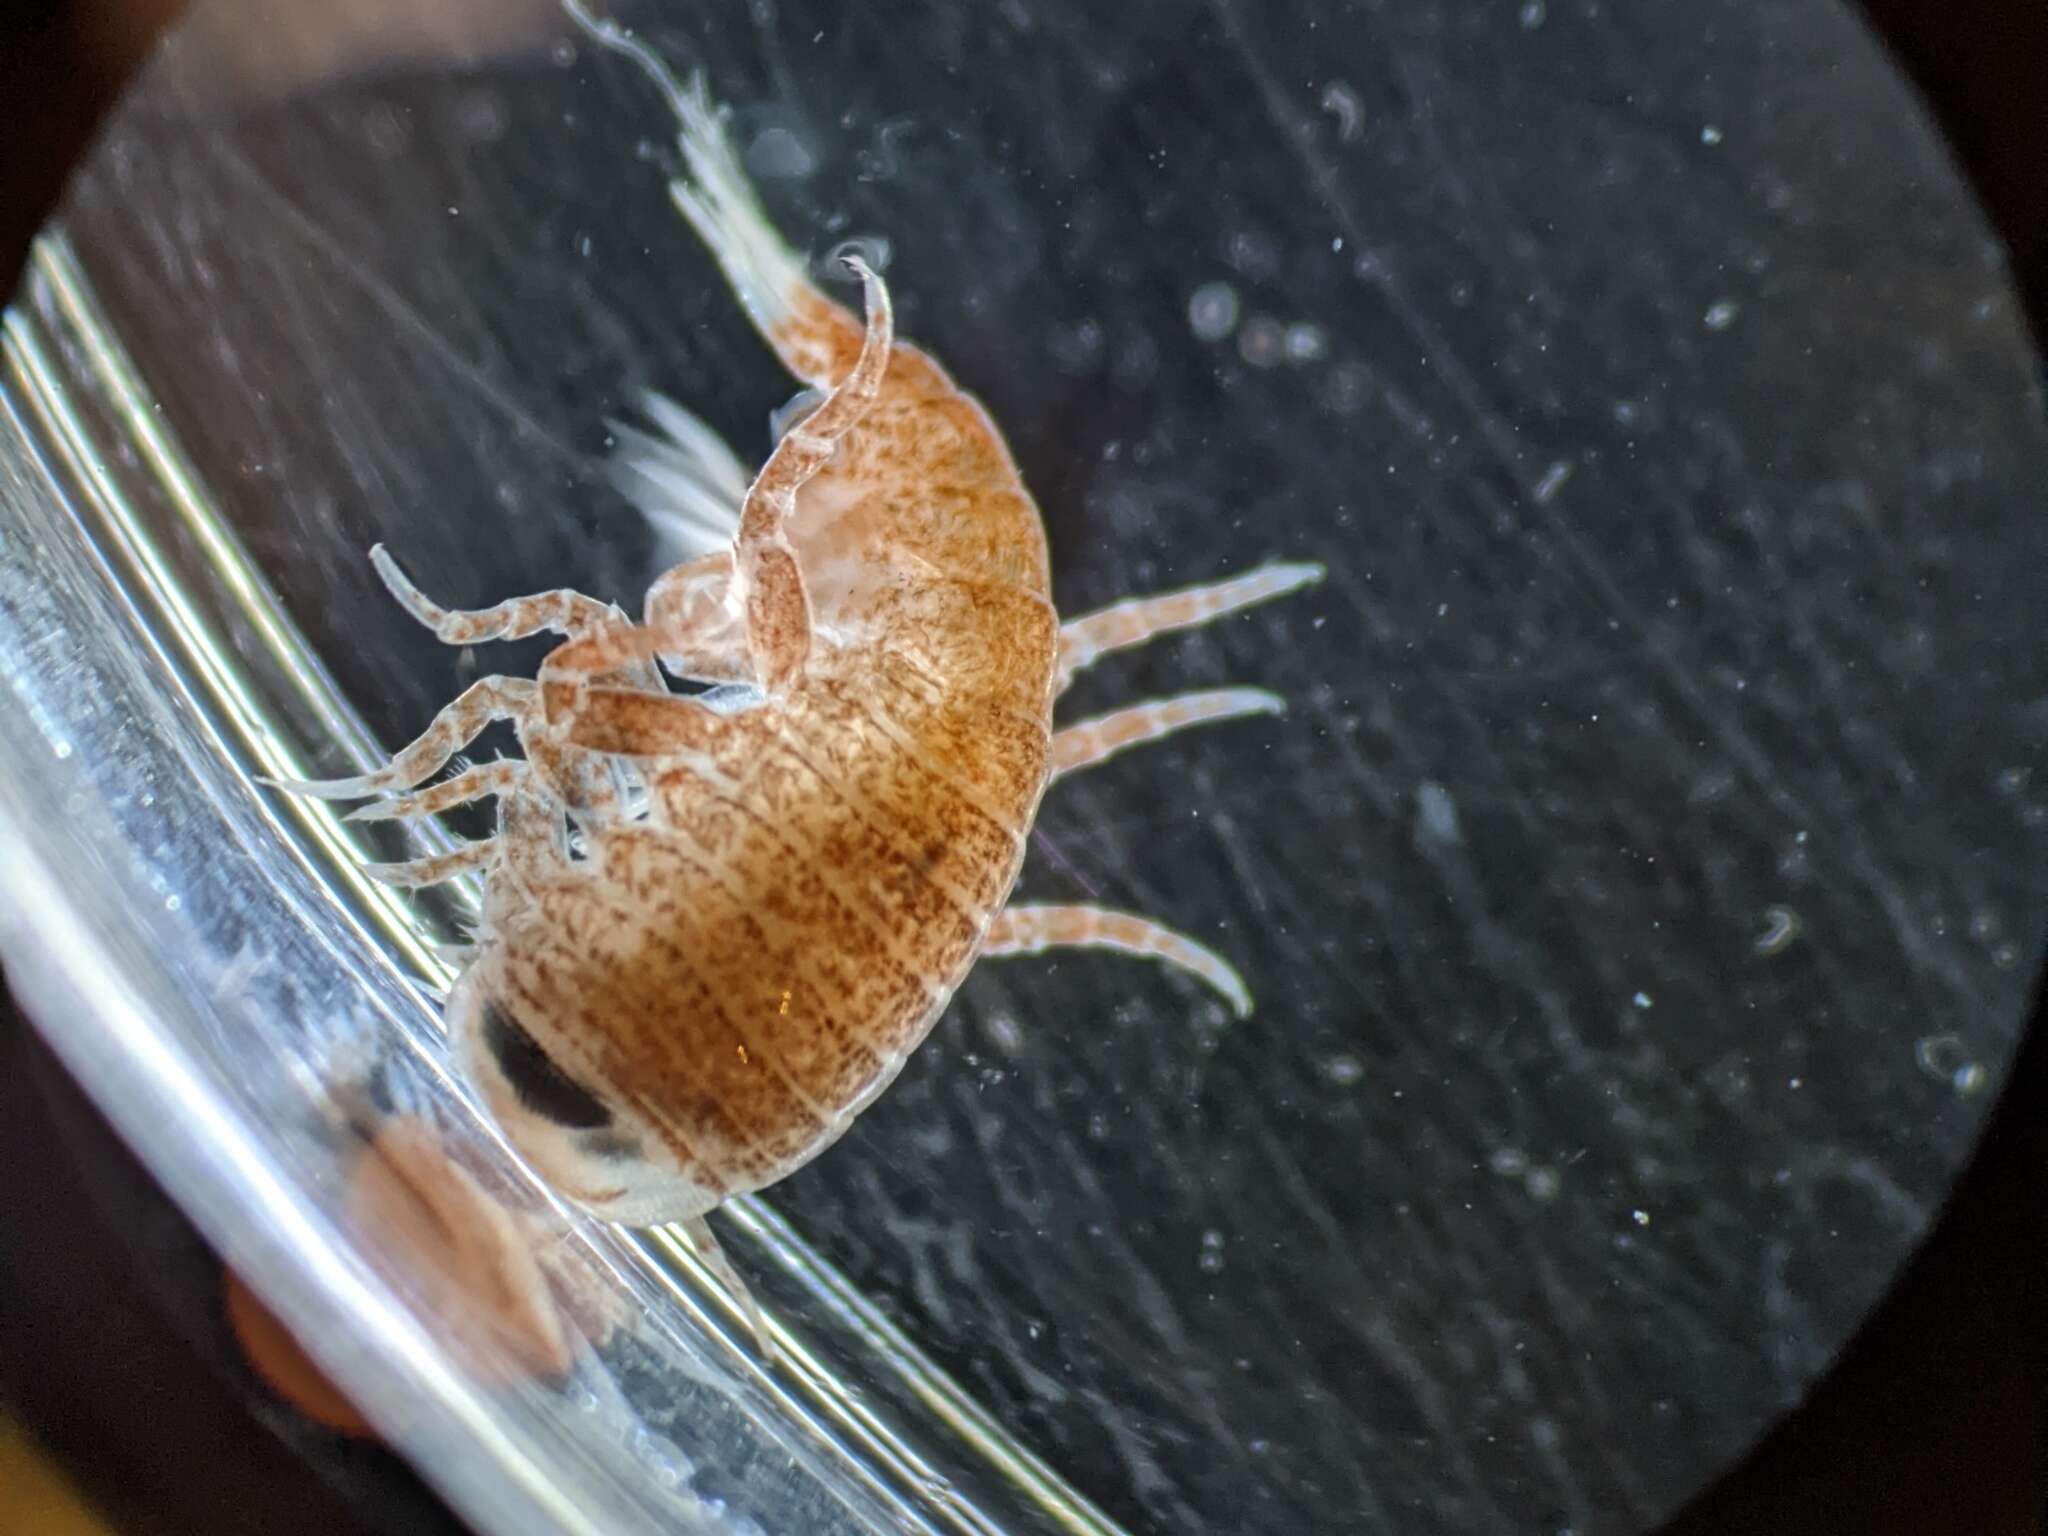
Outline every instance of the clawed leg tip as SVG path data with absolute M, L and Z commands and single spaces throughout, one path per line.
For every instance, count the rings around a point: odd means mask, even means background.
M 1203 976 L 1229 1007 L 1234 1021 L 1240 1023 L 1250 1019 L 1255 1011 L 1255 1003 L 1248 987 L 1232 968 Z

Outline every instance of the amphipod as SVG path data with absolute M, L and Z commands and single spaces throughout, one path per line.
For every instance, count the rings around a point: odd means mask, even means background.
M 1052 704 L 1077 673 L 1108 653 L 1263 602 L 1319 579 L 1320 566 L 1280 563 L 1207 586 L 1134 600 L 1061 624 L 1052 605 L 1043 523 L 998 430 L 931 356 L 894 338 L 887 285 L 857 258 L 865 324 L 823 295 L 764 216 L 699 82 L 684 90 L 641 42 L 571 6 L 582 29 L 647 72 L 676 114 L 685 169 L 670 191 L 760 332 L 821 403 L 784 433 L 751 484 L 710 429 L 667 401 L 649 405 L 655 431 L 623 433 L 622 481 L 700 548 L 653 584 L 640 623 L 577 591 L 553 590 L 466 612 L 437 607 L 378 548 L 371 559 L 400 604 L 446 643 L 464 646 L 549 632 L 566 637 L 531 680 L 495 675 L 474 683 L 378 772 L 286 787 L 322 797 L 392 796 L 355 811 L 356 819 L 413 818 L 495 795 L 498 832 L 448 854 L 373 869 L 391 883 L 422 886 L 479 870 L 486 888 L 482 927 L 445 1010 L 457 1056 L 512 1143 L 553 1186 L 594 1215 L 633 1226 L 677 1221 L 735 1287 L 703 1217 L 730 1196 L 772 1184 L 828 1148 L 896 1075 L 977 958 L 1086 947 L 1149 957 L 1199 976 L 1245 1015 L 1251 998 L 1234 969 L 1206 947 L 1147 918 L 1093 906 L 1009 905 L 1040 796 L 1051 781 L 1188 726 L 1281 710 L 1273 694 L 1243 687 L 1157 699 L 1055 730 Z M 419 789 L 492 720 L 513 721 L 525 757 L 486 763 Z M 654 661 L 706 691 L 671 692 Z

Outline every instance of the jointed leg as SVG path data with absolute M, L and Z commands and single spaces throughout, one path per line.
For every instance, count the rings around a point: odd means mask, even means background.
M 393 790 L 411 789 L 432 776 L 491 722 L 521 717 L 536 695 L 533 681 L 499 675 L 478 680 L 443 709 L 419 738 L 398 752 L 385 767 L 356 777 L 316 781 L 275 781 L 279 788 L 324 799 L 356 798 Z
M 1202 624 L 1232 612 L 1275 598 L 1322 579 L 1324 567 L 1311 563 L 1274 564 L 1227 580 L 1164 594 L 1126 600 L 1063 625 L 1061 629 L 1056 690 L 1063 690 L 1077 673 L 1103 655 L 1143 643 L 1161 633 Z
M 653 695 L 627 689 L 593 688 L 586 694 L 568 727 L 567 743 L 580 752 L 642 758 L 687 755 L 714 756 L 762 728 L 764 718 L 724 714 L 689 696 Z
M 497 857 L 500 843 L 496 836 L 466 843 L 448 853 L 401 862 L 364 864 L 360 867 L 364 874 L 383 883 L 404 887 L 421 887 L 435 884 L 487 866 Z
M 810 416 L 781 437 L 746 496 L 733 551 L 756 681 L 766 690 L 780 690 L 802 669 L 811 641 L 811 613 L 803 578 L 785 528 L 799 490 L 831 459 L 841 439 L 859 422 L 879 392 L 892 343 L 892 309 L 883 281 L 858 257 L 846 257 L 847 265 L 863 279 L 868 317 L 862 349 L 851 372 Z
M 667 574 L 649 596 L 647 626 L 609 621 L 558 646 L 542 666 L 543 714 L 553 730 L 572 729 L 584 690 L 600 679 L 656 655 L 675 659 L 684 671 L 708 681 L 754 680 L 770 691 L 785 685 L 801 667 L 811 644 L 811 613 L 803 579 L 785 527 L 798 491 L 830 458 L 874 400 L 887 364 L 893 326 L 886 287 L 857 257 L 848 260 L 866 284 L 869 313 L 864 347 L 851 373 L 812 414 L 782 437 L 746 496 L 731 556 L 709 555 Z M 725 586 L 715 579 L 728 558 L 732 580 L 739 583 L 749 670 L 732 654 Z
M 474 767 L 430 788 L 391 800 L 373 801 L 349 813 L 344 820 L 360 822 L 410 819 L 434 814 L 489 796 L 505 794 L 523 782 L 528 772 L 527 764 L 517 759 L 504 759 Z
M 559 802 L 536 786 L 530 785 L 510 793 L 500 800 L 500 828 L 497 840 L 502 851 L 501 871 L 509 872 L 517 884 L 530 893 L 553 880 L 567 868 L 569 862 L 564 815 Z M 501 903 L 507 899 L 507 890 L 501 881 L 492 880 L 492 900 Z M 499 912 L 486 910 L 487 920 L 495 921 Z
M 1266 690 L 1241 688 L 1183 694 L 1165 699 L 1148 701 L 1060 729 L 1053 735 L 1050 746 L 1051 780 L 1056 780 L 1070 772 L 1099 763 L 1129 747 L 1157 739 L 1198 723 L 1257 714 L 1279 714 L 1285 712 L 1285 701 Z
M 983 944 L 981 955 L 1035 954 L 1054 947 L 1095 948 L 1155 958 L 1197 976 L 1228 1000 L 1239 1018 L 1249 1017 L 1253 1001 L 1241 977 L 1222 957 L 1193 940 L 1142 917 L 1091 906 L 1026 906 L 1010 906 L 996 917 Z
M 777 1355 L 756 1298 L 727 1257 L 705 1218 L 700 1216 L 685 1221 L 680 1224 L 694 1251 L 736 1300 L 766 1363 L 774 1363 Z
M 549 713 L 545 725 L 524 735 L 527 755 L 538 780 L 579 811 L 595 811 L 601 818 L 618 809 L 616 785 L 600 790 L 587 781 L 586 765 L 604 765 L 608 757 L 649 758 L 697 755 L 717 757 L 734 743 L 734 733 L 759 730 L 761 719 L 724 714 L 694 697 L 552 679 L 543 671 L 543 694 Z
M 578 592 L 564 588 L 513 598 L 479 610 L 450 610 L 435 604 L 414 586 L 381 544 L 372 548 L 370 558 L 378 574 L 407 613 L 445 642 L 454 645 L 470 645 L 499 640 L 515 640 L 546 631 L 572 635 L 625 617 L 617 608 Z

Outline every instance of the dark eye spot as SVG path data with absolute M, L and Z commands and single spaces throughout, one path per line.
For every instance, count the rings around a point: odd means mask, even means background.
M 562 1072 L 536 1041 L 495 1004 L 486 1002 L 482 1015 L 482 1040 L 521 1106 L 570 1130 L 599 1130 L 611 1124 L 612 1114 L 597 1098 Z

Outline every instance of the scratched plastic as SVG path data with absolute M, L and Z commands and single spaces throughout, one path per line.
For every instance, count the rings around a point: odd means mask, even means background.
M 1253 679 L 1289 705 L 1253 730 L 1206 727 L 1107 762 L 1048 797 L 1025 860 L 1024 898 L 1147 912 L 1231 959 L 1256 1014 L 1165 968 L 1062 952 L 975 969 L 895 1083 L 823 1157 L 710 1218 L 779 1342 L 764 1364 L 738 1295 L 674 1233 L 614 1227 L 562 1204 L 507 1146 L 450 1065 L 439 1014 L 476 889 L 393 892 L 360 873 L 489 830 L 461 811 L 421 839 L 254 783 L 369 769 L 485 673 L 534 676 L 542 646 L 442 646 L 395 609 L 364 554 L 381 541 L 436 600 L 464 607 L 565 584 L 635 612 L 674 544 L 613 483 L 617 429 L 657 390 L 707 420 L 751 469 L 804 407 L 662 190 L 676 151 L 666 107 L 543 0 L 407 11 L 204 1 L 174 35 L 93 151 L 8 313 L 0 393 L 0 944 L 25 1011 L 182 1207 L 464 1521 L 487 1532 L 1642 1532 L 1724 1471 L 1829 1364 L 1937 1214 L 2005 1077 L 2048 924 L 2037 490 L 2048 462 L 2030 349 L 1994 241 L 1890 64 L 1838 8 L 1789 0 L 1712 15 L 1563 6 L 937 6 L 911 17 L 797 3 L 618 10 L 677 71 L 701 70 L 776 227 L 824 282 L 849 248 L 885 273 L 898 328 L 984 402 L 1041 510 L 1062 614 L 1289 559 L 1320 563 L 1324 584 L 1091 669 L 1074 713 Z

